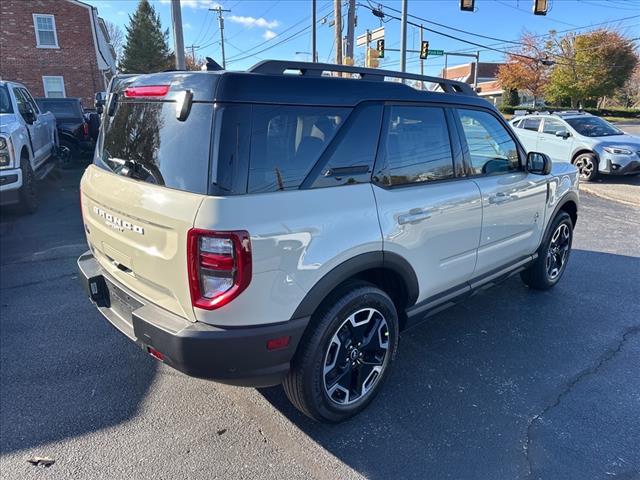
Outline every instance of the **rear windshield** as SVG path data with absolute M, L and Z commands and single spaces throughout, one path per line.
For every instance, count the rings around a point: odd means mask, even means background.
M 36 100 L 41 111 L 45 112 L 49 111 L 57 118 L 71 118 L 76 119 L 82 117 L 81 105 L 77 102 L 49 100 Z
M 213 104 L 193 103 L 189 115 L 185 121 L 181 121 L 176 118 L 176 104 L 172 102 L 141 102 L 119 101 L 113 116 L 104 115 L 104 122 L 96 152 L 96 165 L 131 178 L 184 191 L 204 194 L 208 192 L 209 163 L 212 121 L 213 117 Z

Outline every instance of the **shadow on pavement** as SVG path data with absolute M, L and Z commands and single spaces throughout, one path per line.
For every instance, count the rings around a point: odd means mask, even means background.
M 132 343 L 115 333 L 83 294 L 76 276 L 76 259 L 86 248 L 79 211 L 78 184 L 82 169 L 62 172 L 40 183 L 41 193 L 41 208 L 33 215 L 21 215 L 14 209 L 2 209 L 0 227 L 0 448 L 2 454 L 80 435 L 124 422 L 135 414 L 155 376 L 157 367 L 152 359 L 144 357 Z M 77 295 L 69 295 L 69 291 L 77 291 Z
M 574 400 L 575 410 L 560 419 L 563 430 L 542 445 L 531 439 L 538 430 L 528 431 L 529 421 L 557 403 L 563 389 L 599 360 L 603 353 L 616 348 L 624 332 L 640 323 L 639 298 L 640 258 L 578 250 L 574 250 L 565 276 L 556 288 L 548 292 L 529 291 L 517 277 L 488 290 L 404 333 L 393 374 L 376 400 L 359 416 L 342 425 L 321 425 L 312 422 L 292 408 L 280 387 L 261 390 L 261 394 L 301 429 L 336 457 L 369 478 L 520 478 L 539 468 L 536 462 L 539 456 L 556 448 L 569 473 L 587 472 L 593 464 L 597 476 L 604 474 L 597 468 L 611 455 L 635 452 L 640 438 L 640 420 L 612 421 L 621 412 L 637 412 L 637 401 L 631 393 L 640 391 L 640 378 L 629 379 L 629 369 L 608 374 L 607 381 L 620 383 L 617 410 L 609 410 L 604 400 L 600 411 L 594 413 L 591 404 L 594 394 Z M 619 440 L 615 447 L 591 443 L 573 451 L 572 435 L 578 435 L 586 424 L 594 428 L 606 439 L 608 434 Z M 610 393 L 606 389 L 602 395 L 606 399 Z M 570 445 L 561 444 L 563 437 Z

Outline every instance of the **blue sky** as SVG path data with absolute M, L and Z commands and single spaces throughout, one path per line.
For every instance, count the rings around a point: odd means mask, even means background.
M 185 45 L 199 45 L 198 54 L 213 57 L 220 62 L 220 50 L 217 14 L 207 9 L 219 5 L 232 11 L 225 14 L 225 46 L 229 69 L 244 69 L 265 58 L 309 60 L 310 56 L 310 0 L 182 0 L 182 14 L 184 29 Z M 542 35 L 552 29 L 561 31 L 588 27 L 607 22 L 634 38 L 640 37 L 640 0 L 550 0 L 551 10 L 546 16 L 536 16 L 531 12 L 532 0 L 476 0 L 476 11 L 472 13 L 459 11 L 459 0 L 408 0 L 409 13 L 447 26 L 503 40 L 517 40 L 523 29 Z M 333 29 L 328 22 L 333 19 L 333 0 L 317 0 L 317 19 L 327 16 L 327 22 L 317 26 L 319 60 L 324 61 L 335 58 Z M 128 15 L 135 10 L 138 0 L 84 0 L 98 7 L 100 16 L 123 27 L 128 23 Z M 425 40 L 429 40 L 431 49 L 442 49 L 446 51 L 470 51 L 481 50 L 481 61 L 502 61 L 503 54 L 425 31 Z M 424 24 L 430 28 L 483 45 L 508 50 L 514 45 L 458 32 L 438 26 Z M 380 26 L 380 21 L 366 7 L 358 6 L 357 11 L 358 23 L 355 35 Z M 392 19 L 384 23 L 386 48 L 400 48 L 400 22 Z M 165 28 L 171 28 L 170 0 L 152 0 Z M 444 63 L 442 57 L 433 57 L 425 61 L 425 74 L 437 75 Z M 392 69 L 399 69 L 399 52 L 388 52 L 380 67 Z M 419 29 L 410 26 L 407 35 L 409 48 L 419 49 Z M 419 71 L 418 53 L 408 53 L 408 71 Z M 370 4 L 387 6 L 400 10 L 401 0 L 381 0 Z M 464 58 L 452 59 L 449 64 L 467 63 Z M 356 48 L 356 59 L 364 54 L 364 47 Z M 385 9 L 386 13 L 399 16 L 396 12 Z M 356 3 L 368 4 L 368 0 L 357 0 Z M 410 19 L 419 24 L 421 20 Z M 346 19 L 346 8 L 342 9 Z

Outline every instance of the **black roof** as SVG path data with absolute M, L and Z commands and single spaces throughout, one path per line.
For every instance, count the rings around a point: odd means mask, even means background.
M 194 101 L 236 102 L 280 104 L 354 106 L 364 101 L 397 101 L 451 103 L 466 105 L 487 106 L 491 104 L 476 95 L 469 85 L 450 80 L 382 70 L 302 62 L 264 61 L 244 72 L 222 71 L 187 72 L 178 71 L 141 75 L 122 75 L 115 78 L 111 90 L 117 92 L 131 86 L 171 84 L 169 97 L 187 89 L 192 91 Z M 420 90 L 399 81 L 382 81 L 388 77 L 409 79 L 439 84 L 444 92 Z M 357 75 L 361 78 L 347 78 L 326 75 L 327 71 L 340 71 Z M 286 74 L 287 69 L 299 74 Z

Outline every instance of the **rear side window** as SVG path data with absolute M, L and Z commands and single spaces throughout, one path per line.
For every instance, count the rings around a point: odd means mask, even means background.
M 13 113 L 13 108 L 8 89 L 6 86 L 0 86 L 0 113 Z
M 383 186 L 394 186 L 446 179 L 454 177 L 453 157 L 445 115 L 443 108 L 412 106 L 392 106 L 387 108 L 376 167 L 376 181 Z
M 315 164 L 349 114 L 350 109 L 334 107 L 275 106 L 255 105 L 253 109 L 252 118 L 251 152 L 249 166 L 248 193 L 259 193 L 293 189 L 297 189 Z
M 105 115 L 99 143 L 97 147 L 96 165 L 134 179 L 185 191 L 206 194 L 208 189 L 210 146 L 213 111 L 213 104 L 194 103 L 186 121 L 179 121 L 176 117 L 176 106 L 174 102 L 134 102 L 118 101 L 114 116 Z
M 528 130 L 538 132 L 541 121 L 541 118 L 538 118 L 528 117 L 524 119 L 523 119 L 519 126 L 519 128 L 527 129 Z

